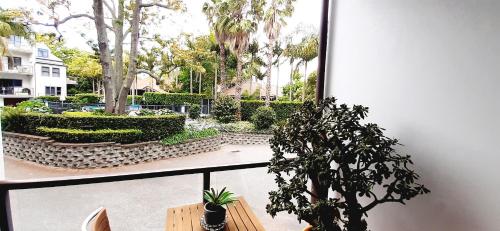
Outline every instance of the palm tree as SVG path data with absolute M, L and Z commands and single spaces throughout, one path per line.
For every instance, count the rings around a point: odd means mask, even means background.
M 268 45 L 267 43 L 268 50 L 267 54 L 268 62 L 267 68 L 266 89 L 266 96 L 265 105 L 269 106 L 270 102 L 271 80 L 273 61 L 274 50 L 276 39 L 280 36 L 281 28 L 286 25 L 284 18 L 292 15 L 293 9 L 292 3 L 296 0 L 272 0 L 265 14 L 264 19 L 265 24 L 264 29 L 268 39 Z
M 248 48 L 251 34 L 257 31 L 258 23 L 262 17 L 264 1 L 262 0 L 226 0 L 228 3 L 229 14 L 225 15 L 223 20 L 227 22 L 229 35 L 231 40 L 230 47 L 236 57 L 237 65 L 237 72 L 235 82 L 235 91 L 236 89 L 235 97 L 238 107 L 236 114 L 236 119 L 241 120 L 241 109 L 240 105 L 241 97 L 243 74 L 242 65 L 243 67 L 243 56 Z
M 31 31 L 26 22 L 25 22 L 27 17 L 26 13 L 18 10 L 4 10 L 0 9 L 0 70 L 4 69 L 1 57 L 9 53 L 8 50 L 8 43 L 6 39 L 7 38 L 14 35 L 22 37 L 26 39 L 31 40 Z
M 298 45 L 294 44 L 290 41 L 288 41 L 288 43 L 286 47 L 283 52 L 284 56 L 288 58 L 290 67 L 290 73 L 288 86 L 293 84 L 293 77 L 294 73 L 298 68 L 301 62 L 297 63 L 294 69 L 294 65 L 296 60 L 299 59 L 299 55 L 300 50 Z M 290 90 L 289 95 L 289 99 L 291 102 L 293 92 L 294 91 Z
M 299 57 L 304 63 L 304 82 L 302 96 L 302 101 L 305 101 L 305 97 L 307 85 L 307 66 L 308 62 L 309 62 L 318 56 L 319 43 L 319 39 L 317 35 L 313 35 L 306 38 L 301 42 L 300 47 Z
M 219 57 L 220 55 L 219 64 L 219 69 L 221 92 L 225 91 L 226 83 L 226 76 L 227 78 L 226 69 L 226 62 L 227 58 L 226 51 L 226 46 L 225 46 L 229 39 L 229 35 L 227 29 L 228 19 L 226 16 L 228 12 L 228 1 L 222 0 L 212 0 L 209 2 L 205 2 L 203 6 L 203 12 L 207 17 L 214 34 L 217 42 L 219 46 Z

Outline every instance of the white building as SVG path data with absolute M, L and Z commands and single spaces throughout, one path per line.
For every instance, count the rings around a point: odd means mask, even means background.
M 39 43 L 34 44 L 18 36 L 11 36 L 8 40 L 8 52 L 7 56 L 2 57 L 2 68 L 0 72 L 0 106 L 7 105 L 14 105 L 19 102 L 39 96 L 46 96 L 48 95 L 66 97 L 66 68 L 61 59 L 51 54 L 50 50 L 45 44 Z

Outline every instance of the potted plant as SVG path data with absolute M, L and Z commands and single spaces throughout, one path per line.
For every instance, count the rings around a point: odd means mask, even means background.
M 273 157 L 270 162 L 269 173 L 275 174 L 278 190 L 270 192 L 270 202 L 265 209 L 273 216 L 282 211 L 296 214 L 299 221 L 307 221 L 311 227 L 307 230 L 342 231 L 365 231 L 369 228 L 365 218 L 371 209 L 380 204 L 390 202 L 404 203 L 417 195 L 429 193 L 429 189 L 416 182 L 420 177 L 411 167 L 413 163 L 408 155 L 398 154 L 395 148 L 399 140 L 386 137 L 383 133 L 384 129 L 373 123 L 365 123 L 361 121 L 367 117 L 368 108 L 358 105 L 351 107 L 344 104 L 337 106 L 335 98 L 328 98 L 317 105 L 308 101 L 286 123 L 275 130 L 271 142 Z M 288 159 L 290 153 L 296 154 L 293 159 Z
M 204 191 L 204 198 L 206 201 L 204 208 L 204 212 L 203 225 L 207 225 L 207 227 L 213 228 L 217 228 L 221 229 L 224 228 L 226 215 L 226 209 L 223 207 L 236 201 L 233 192 L 227 191 L 225 186 L 220 192 L 213 189 Z

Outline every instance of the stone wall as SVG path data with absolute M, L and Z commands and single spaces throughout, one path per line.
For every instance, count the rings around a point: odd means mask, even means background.
M 81 169 L 90 168 L 99 168 L 114 167 L 141 163 L 156 160 L 197 154 L 205 152 L 214 151 L 220 149 L 222 142 L 222 136 L 212 138 L 199 140 L 193 140 L 185 143 L 173 145 L 162 145 L 157 141 L 132 144 L 104 143 L 87 143 L 83 144 L 63 143 L 56 142 L 45 137 L 5 132 L 3 134 L 4 154 L 10 156 L 20 159 L 30 161 L 49 166 Z
M 267 144 L 272 135 L 235 133 L 227 133 L 218 137 L 196 140 L 192 140 L 184 143 L 173 145 L 163 145 L 157 141 L 131 144 L 107 143 L 85 143 L 81 144 L 56 142 L 47 137 L 36 136 L 16 133 L 4 132 L 3 137 L 4 153 L 5 155 L 49 166 L 80 169 L 93 168 L 102 168 L 136 164 L 157 160 L 184 156 L 219 150 L 222 144 Z

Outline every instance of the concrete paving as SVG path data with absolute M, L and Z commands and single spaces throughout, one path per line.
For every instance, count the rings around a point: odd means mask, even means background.
M 79 230 L 81 223 L 89 213 L 101 206 L 107 207 L 112 231 L 139 231 L 164 230 L 167 208 L 188 204 L 201 202 L 202 193 L 202 177 L 200 174 L 120 182 L 30 190 L 18 190 L 11 193 L 11 206 L 15 231 L 64 231 Z M 269 146 L 259 145 L 226 145 L 219 151 L 178 158 L 158 161 L 137 165 L 109 169 L 79 170 L 52 168 L 7 157 L 5 159 L 6 176 L 11 179 L 21 179 L 84 175 L 133 172 L 147 170 L 208 166 L 214 166 L 223 164 L 246 163 L 269 160 L 271 153 Z M 267 230 L 302 230 L 305 224 L 299 224 L 295 216 L 284 213 L 273 218 L 265 212 L 265 206 L 268 202 L 268 192 L 275 187 L 274 176 L 267 174 L 267 168 L 252 169 L 213 173 L 211 180 L 211 186 L 217 188 L 225 187 L 239 195 L 244 196 Z

